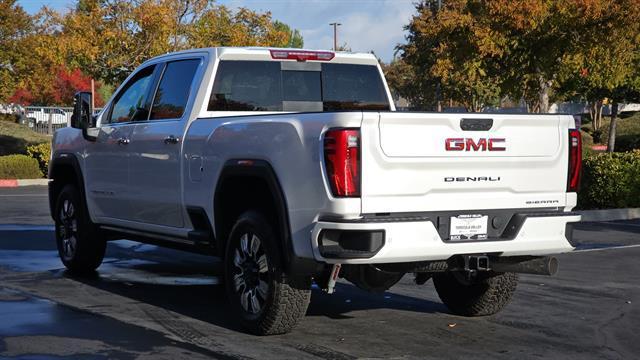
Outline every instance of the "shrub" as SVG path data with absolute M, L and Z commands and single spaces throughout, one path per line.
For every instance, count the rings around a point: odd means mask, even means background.
M 630 134 L 626 135 L 616 136 L 615 146 L 614 150 L 617 152 L 626 152 L 635 150 L 640 148 L 640 134 Z
M 13 114 L 8 114 L 0 113 L 0 121 L 6 121 L 15 123 L 19 123 L 18 122 L 21 116 Z
M 640 150 L 624 153 L 603 153 L 586 156 L 583 162 L 583 176 L 581 189 L 578 194 L 578 208 L 584 209 L 624 208 L 629 207 L 640 207 Z
M 50 143 L 42 143 L 38 144 L 27 146 L 26 150 L 28 155 L 38 161 L 40 169 L 44 175 L 48 174 L 48 166 L 51 155 L 51 147 Z
M 594 146 L 594 141 L 591 135 L 587 132 L 583 130 L 581 130 L 582 144 L 582 151 L 585 156 L 589 155 L 596 152 L 592 149 L 593 144 Z
M 7 156 L 0 156 L 0 179 L 30 179 L 41 178 L 43 174 L 42 174 L 37 160 L 25 155 L 9 155 Z

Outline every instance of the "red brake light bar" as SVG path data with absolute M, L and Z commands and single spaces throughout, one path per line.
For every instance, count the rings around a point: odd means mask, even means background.
M 281 50 L 270 50 L 271 57 L 274 59 L 281 59 L 294 60 L 302 62 L 309 60 L 322 61 L 329 61 L 333 59 L 336 53 L 330 52 L 315 51 Z

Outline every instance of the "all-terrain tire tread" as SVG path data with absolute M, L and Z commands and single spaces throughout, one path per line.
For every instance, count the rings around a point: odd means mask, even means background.
M 487 275 L 481 275 L 477 282 L 471 285 L 464 285 L 459 282 L 451 272 L 436 274 L 433 278 L 434 284 L 440 298 L 447 307 L 455 314 L 466 316 L 483 316 L 492 315 L 503 309 L 509 302 L 517 286 L 519 276 L 515 273 L 491 273 Z
M 74 184 L 69 184 L 64 186 L 57 200 L 55 210 L 55 216 L 58 216 L 61 199 L 65 196 L 71 197 L 74 203 L 75 211 L 77 211 L 78 231 L 76 256 L 70 261 L 66 261 L 60 256 L 65 266 L 74 273 L 79 274 L 87 274 L 92 272 L 100 266 L 103 260 L 106 249 L 106 241 L 100 231 L 91 221 L 88 215 L 86 206 L 82 201 L 79 191 Z M 59 242 L 58 237 L 56 228 L 56 241 Z
M 311 298 L 311 277 L 297 276 L 285 273 L 281 259 L 280 249 L 277 244 L 271 243 L 272 265 L 277 275 L 274 286 L 269 309 L 258 319 L 250 322 L 243 320 L 247 329 L 256 335 L 272 335 L 289 333 L 305 315 Z M 276 240 L 272 227 L 261 213 L 254 211 L 247 211 L 239 217 L 238 221 L 231 232 L 232 236 L 236 232 L 235 228 L 243 221 L 249 221 L 262 230 L 268 239 Z M 227 285 L 228 291 L 232 291 L 229 286 Z
M 287 279 L 292 284 L 286 283 L 278 283 L 275 296 L 274 307 L 265 316 L 259 327 L 259 333 L 265 335 L 283 334 L 291 331 L 305 315 L 310 302 L 311 294 L 311 290 L 304 290 L 310 288 L 310 284 L 306 284 L 305 279 L 295 279 Z

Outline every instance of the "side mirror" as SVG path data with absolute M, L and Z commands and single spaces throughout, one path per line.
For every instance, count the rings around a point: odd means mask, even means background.
M 95 131 L 89 131 L 96 127 L 95 120 L 93 116 L 92 99 L 92 94 L 89 92 L 79 92 L 74 95 L 74 107 L 71 119 L 71 127 L 81 129 L 86 140 L 92 141 L 96 141 L 96 136 L 89 133 L 95 133 Z

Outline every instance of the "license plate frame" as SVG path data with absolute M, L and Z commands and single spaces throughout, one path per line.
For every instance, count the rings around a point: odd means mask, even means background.
M 464 215 L 452 216 L 450 217 L 449 236 L 449 241 L 480 241 L 488 239 L 488 222 L 489 216 L 481 214 L 462 214 Z

